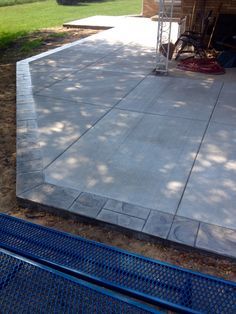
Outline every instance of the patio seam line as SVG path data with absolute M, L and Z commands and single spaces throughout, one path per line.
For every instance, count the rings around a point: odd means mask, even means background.
M 138 229 L 131 226 L 124 226 L 124 225 L 113 222 L 112 222 L 105 220 L 102 219 L 98 217 L 100 213 L 104 210 L 105 211 L 110 212 L 111 210 L 104 208 L 102 208 L 99 212 L 95 218 L 97 220 L 100 222 L 110 225 L 115 226 L 113 227 L 123 228 L 129 231 L 130 230 L 132 232 L 142 233 L 142 230 L 146 222 L 144 218 L 130 216 L 126 214 L 118 212 L 112 212 L 118 215 L 116 216 L 127 216 L 131 218 L 135 218 L 137 220 L 141 222 L 142 220 L 143 225 L 138 231 Z
M 144 80 L 149 76 L 149 74 L 145 74 L 142 76 L 144 76 L 133 88 L 124 95 L 123 96 L 116 104 L 113 104 L 115 105 L 111 108 L 115 109 L 119 109 L 118 108 L 114 108 L 125 98 L 140 85 L 143 81 Z
M 108 107 L 103 105 L 91 103 L 82 101 L 68 100 L 69 99 L 53 96 L 43 95 L 39 93 L 35 93 L 32 95 L 37 96 L 38 96 L 51 99 L 60 100 L 71 102 L 73 102 L 75 104 L 82 104 L 89 105 L 94 107 L 95 106 L 99 108 L 106 109 L 111 108 L 111 109 L 115 107 Z M 36 119 L 32 119 L 30 120 L 34 120 Z
M 61 82 L 66 79 L 70 77 L 71 75 L 79 72 L 86 69 L 86 68 L 90 67 L 94 65 L 99 61 L 116 51 L 118 51 L 123 48 L 121 47 L 113 51 L 108 53 L 104 56 L 101 57 L 95 61 L 90 64 L 86 65 L 80 69 L 78 69 L 74 71 L 72 71 L 72 74 L 70 74 L 66 75 L 63 79 L 53 79 L 56 81 L 48 85 L 45 85 L 45 87 L 43 87 L 37 90 L 36 92 L 39 92 L 46 88 L 47 88 L 51 87 L 57 83 Z M 68 67 L 64 66 L 64 67 L 68 69 L 72 67 Z M 54 71 L 52 71 L 52 73 L 56 72 L 56 70 Z M 55 54 L 57 53 L 56 51 Z M 30 76 L 31 78 L 31 73 Z M 43 56 L 42 58 L 44 58 Z M 31 61 L 33 62 L 35 61 Z M 33 67 L 33 63 L 32 64 Z M 29 66 L 30 68 L 30 65 Z
M 102 210 L 106 208 L 104 208 L 105 204 L 99 211 L 96 216 L 95 218 L 98 219 L 98 217 Z
M 16 162 L 16 172 L 18 174 L 26 174 L 31 172 L 27 171 L 27 169 L 23 170 L 17 171 L 18 170 L 17 168 L 21 168 L 20 165 L 20 163 L 33 162 L 38 162 L 36 161 L 41 162 L 43 161 L 40 159 L 33 159 L 35 160 L 25 161 Z M 41 166 L 40 169 L 38 166 L 38 169 L 34 171 L 30 171 L 32 172 L 36 172 L 41 171 L 43 170 Z
M 188 220 L 194 221 L 198 223 L 198 226 L 196 235 L 194 241 L 194 246 L 195 248 L 195 244 L 197 239 L 198 231 L 200 227 L 200 223 L 202 223 L 198 220 L 189 218 L 175 214 L 172 215 L 174 216 L 167 236 L 167 240 L 168 239 L 173 225 L 174 223 L 175 218 L 179 218 L 177 217 L 182 218 Z M 187 245 L 189 244 L 184 244 Z
M 109 69 L 105 69 L 104 71 L 110 72 L 114 72 L 124 74 L 129 74 L 131 73 L 127 71 L 117 70 L 116 71 Z M 142 72 L 137 72 L 138 76 L 139 75 L 145 76 L 145 78 L 150 75 L 150 72 L 146 73 L 143 73 L 144 71 L 141 73 Z M 101 70 L 98 68 L 97 69 L 93 67 L 93 69 L 97 70 Z
M 86 130 L 85 131 L 84 133 L 75 140 L 69 145 L 68 145 L 66 149 L 62 152 L 52 161 L 46 166 L 45 165 L 44 170 L 45 170 L 50 166 L 61 156 L 70 148 L 80 139 L 90 130 L 95 127 L 95 125 L 109 113 L 113 108 L 114 107 L 112 107 L 99 118 L 92 127 Z
M 129 91 L 116 102 L 112 107 L 113 108 L 119 104 L 119 102 L 120 102 L 132 92 L 144 79 L 150 75 L 150 73 L 146 73 L 148 74 L 139 74 L 139 75 L 144 77 Z M 42 91 L 46 88 L 51 87 L 56 84 L 60 82 L 58 81 L 53 83 L 49 86 L 44 88 L 39 91 L 33 92 L 33 87 L 32 90 L 32 95 L 38 95 L 47 97 L 48 96 L 42 95 L 40 95 L 41 90 Z M 111 72 L 115 73 L 120 74 L 120 73 L 129 74 L 128 72 L 123 72 L 111 70 L 106 70 L 94 69 L 93 67 L 93 70 L 98 71 L 107 72 Z M 100 106 L 102 106 L 103 105 L 91 103 L 87 103 L 90 104 Z M 77 73 L 85 69 L 84 67 L 83 69 L 79 70 L 76 72 L 73 73 Z M 67 78 L 69 77 L 67 77 L 61 80 L 59 81 L 61 82 Z M 54 98 L 59 99 L 57 98 L 59 97 L 52 97 L 50 98 Z M 66 98 L 59 98 L 64 100 Z M 91 65 L 87 66 L 90 67 L 90 66 Z M 30 78 L 31 80 L 31 77 Z
M 51 87 L 55 84 L 60 82 L 64 80 L 69 77 L 69 75 L 72 75 L 70 74 L 67 76 L 66 76 L 62 79 L 53 79 L 56 81 L 48 85 L 46 84 L 45 86 L 41 87 L 33 92 L 34 86 L 32 89 L 33 94 L 35 94 L 42 91 L 43 89 Z M 77 72 L 77 69 L 76 71 L 72 72 L 72 74 L 73 74 Z M 57 71 L 52 71 L 52 74 L 55 72 Z M 69 67 L 68 68 L 69 70 Z
M 149 208 L 145 208 L 149 210 L 149 214 L 148 214 L 147 218 L 140 218 L 140 217 L 129 214 L 122 212 L 117 211 L 104 207 L 105 205 L 101 208 L 101 210 L 99 211 L 104 210 L 102 209 L 113 212 L 114 213 L 125 215 L 133 218 L 136 218 L 144 220 L 146 224 L 146 222 L 150 214 L 151 210 Z M 128 204 L 134 205 L 136 204 L 129 203 Z M 110 200 L 112 199 L 108 198 L 106 199 Z M 124 203 L 126 202 L 121 202 Z M 100 212 L 98 214 L 99 215 Z
M 128 111 L 136 113 L 144 114 L 153 116 L 168 117 L 172 118 L 183 119 L 192 121 L 203 122 L 207 122 L 207 120 L 199 119 L 195 118 L 185 117 L 174 115 L 163 114 L 148 112 L 140 111 L 132 109 L 118 108 L 120 107 L 114 109 L 118 109 L 124 111 Z M 116 103 L 115 108 L 117 105 Z
M 36 185 L 35 186 L 25 190 L 15 196 L 20 197 L 23 195 L 23 194 L 31 191 L 35 189 L 36 188 L 37 188 L 45 183 L 44 179 L 43 182 L 40 183 Z M 30 173 L 32 173 L 31 171 Z M 44 175 L 42 176 L 44 177 Z
M 166 239 L 168 239 L 173 225 L 174 223 L 175 217 L 177 216 L 176 212 L 174 215 L 173 213 L 173 219 L 170 226 L 169 231 L 168 231 Z
M 31 118 L 29 119 L 17 119 L 17 121 L 20 121 L 18 122 L 23 121 L 27 121 L 38 120 L 35 118 Z
M 145 228 L 145 224 L 146 225 L 149 218 L 151 214 L 152 209 L 151 211 L 150 209 L 150 211 L 143 226 L 141 231 L 143 232 L 143 229 Z
M 215 110 L 217 104 L 224 85 L 224 82 L 221 83 L 221 87 L 220 89 L 215 103 L 208 121 L 200 143 L 193 162 L 186 181 L 184 188 L 179 201 L 176 209 L 175 214 L 177 214 L 179 208 L 181 203 L 186 189 L 188 184 L 194 167 L 198 156 L 204 140 L 208 129 Z
M 77 191 L 81 191 L 80 192 L 77 197 L 75 197 L 71 204 L 67 209 L 67 210 L 71 210 L 70 209 L 73 205 L 78 199 L 82 193 L 85 193 L 83 191 L 79 190 Z M 56 186 L 58 186 L 57 184 Z
M 196 246 L 199 233 L 200 227 L 201 222 L 199 221 L 198 227 L 196 235 L 194 242 L 194 247 L 198 247 Z
M 45 170 L 54 162 L 62 155 L 73 145 L 83 136 L 90 130 L 96 126 L 96 124 L 100 122 L 101 120 L 102 119 L 111 112 L 112 109 L 120 110 L 119 109 L 114 107 L 121 101 L 137 87 L 148 75 L 147 75 L 128 92 L 113 106 L 108 109 L 106 113 L 99 118 L 92 127 L 85 131 L 82 135 L 82 136 L 77 139 L 72 143 L 61 153 L 51 162 L 45 167 L 44 166 L 44 170 Z M 103 107 L 104 109 L 104 106 Z M 131 131 L 130 132 L 131 134 Z
M 148 74 L 142 74 L 143 77 L 140 82 L 137 83 L 130 91 L 118 100 L 115 104 L 110 107 L 99 104 L 92 103 L 79 101 L 77 102 L 73 100 L 72 101 L 76 103 L 82 103 L 91 105 L 104 108 L 114 108 L 126 97 L 147 77 L 150 75 Z M 53 96 L 49 96 L 40 94 L 41 91 L 46 88 L 43 88 L 43 89 L 39 91 L 34 92 L 33 91 L 31 96 L 33 97 L 34 95 L 38 96 L 45 97 L 62 100 L 68 100 L 65 98 Z M 113 72 L 121 74 L 120 73 L 122 72 L 110 71 L 105 70 L 108 72 Z M 59 82 L 54 83 L 55 84 Z M 115 108 L 118 109 L 120 108 Z

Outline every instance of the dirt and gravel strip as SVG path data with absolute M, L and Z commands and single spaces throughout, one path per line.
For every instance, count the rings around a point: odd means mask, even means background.
M 236 281 L 236 261 L 207 255 L 196 251 L 190 252 L 183 249 L 170 247 L 163 244 L 150 243 L 143 240 L 138 240 L 130 236 L 125 235 L 121 232 L 113 231 L 105 229 L 99 226 L 81 223 L 66 219 L 46 213 L 33 211 L 28 209 L 20 208 L 17 204 L 15 196 L 15 164 L 16 160 L 15 139 L 15 90 L 16 86 L 15 73 L 15 63 L 20 60 L 39 53 L 62 45 L 97 32 L 93 30 L 83 29 L 78 30 L 74 29 L 54 28 L 56 29 L 49 29 L 34 33 L 13 43 L 7 50 L 0 51 L 0 156 L 0 211 L 18 217 L 26 219 L 33 222 L 68 232 L 111 245 L 115 246 L 150 257 L 154 258 L 187 268 L 222 277 L 231 280 Z M 40 45 L 29 52 L 21 47 L 28 47 L 25 43 L 34 41 L 39 38 Z

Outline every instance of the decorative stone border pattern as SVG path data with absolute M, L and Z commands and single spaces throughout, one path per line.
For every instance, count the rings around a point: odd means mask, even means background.
M 172 241 L 184 245 L 231 257 L 236 258 L 236 231 L 170 214 L 114 200 L 77 190 L 71 189 L 49 184 L 45 180 L 37 124 L 37 118 L 32 90 L 32 85 L 29 67 L 29 63 L 33 61 L 76 45 L 87 40 L 86 38 L 75 42 L 24 60 L 17 63 L 17 164 L 16 193 L 19 204 L 26 206 L 50 210 L 62 215 L 71 216 L 78 219 L 95 220 L 110 225 L 117 226 L 127 231 L 136 233 L 140 237 L 147 238 L 145 237 L 155 238 Z M 99 33 L 89 37 L 89 39 L 98 37 Z

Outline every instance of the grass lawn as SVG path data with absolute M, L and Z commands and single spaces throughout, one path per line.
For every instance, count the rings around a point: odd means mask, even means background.
M 21 4 L 34 2 L 41 1 L 46 1 L 44 0 L 0 0 L 0 7 L 12 5 Z
M 75 6 L 66 6 L 58 5 L 55 0 L 45 0 L 47 1 L 30 3 L 12 6 L 0 7 L 0 14 L 1 18 L 0 29 L 0 48 L 8 46 L 13 40 L 22 35 L 24 35 L 32 31 L 48 27 L 61 26 L 64 22 L 68 22 L 73 20 L 95 15 L 117 15 L 140 14 L 142 0 L 106 0 L 80 3 L 82 4 Z

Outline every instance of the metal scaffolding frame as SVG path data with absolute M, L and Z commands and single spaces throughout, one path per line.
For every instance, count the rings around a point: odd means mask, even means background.
M 159 5 L 158 20 L 157 41 L 156 50 L 156 73 L 164 74 L 168 74 L 168 70 L 170 51 L 171 26 L 172 24 L 173 12 L 175 1 L 176 0 L 155 0 L 157 1 Z

